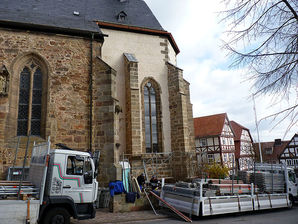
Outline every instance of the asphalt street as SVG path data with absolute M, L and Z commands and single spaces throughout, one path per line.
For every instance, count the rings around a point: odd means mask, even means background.
M 208 224 L 231 224 L 235 223 L 246 224 L 298 224 L 298 207 L 297 205 L 291 209 L 280 209 L 274 210 L 249 213 L 235 214 L 207 217 L 200 218 L 198 217 L 193 217 L 193 223 Z M 144 221 L 130 222 L 131 223 L 157 224 L 158 223 L 164 224 L 187 223 L 178 219 L 180 218 L 176 218 L 172 218 L 164 219 L 148 221 Z

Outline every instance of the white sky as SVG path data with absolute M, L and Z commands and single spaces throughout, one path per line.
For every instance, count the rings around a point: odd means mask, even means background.
M 229 69 L 230 61 L 226 56 L 226 52 L 221 49 L 221 39 L 226 28 L 224 24 L 218 24 L 219 19 L 216 12 L 220 11 L 224 8 L 220 3 L 221 0 L 211 0 L 207 1 L 197 0 L 145 0 L 164 29 L 172 33 L 177 44 L 181 52 L 178 56 L 177 61 L 177 65 L 184 70 L 184 78 L 190 82 L 191 100 L 193 107 L 193 115 L 196 117 L 226 112 L 228 114 L 229 120 L 233 120 L 250 129 L 254 141 L 257 141 L 253 107 L 253 103 L 250 97 L 254 91 L 245 76 L 245 68 L 239 69 Z M 287 120 L 272 130 L 273 125 L 271 120 L 262 120 L 259 127 L 261 141 L 273 141 L 277 138 L 283 138 L 288 124 Z M 272 99 L 268 97 L 256 98 L 256 105 L 258 120 L 276 112 L 282 108 L 280 104 L 270 107 Z M 296 124 L 286 136 L 285 139 L 291 139 L 294 134 L 298 131 L 298 127 Z M 284 100 L 283 107 L 287 104 Z

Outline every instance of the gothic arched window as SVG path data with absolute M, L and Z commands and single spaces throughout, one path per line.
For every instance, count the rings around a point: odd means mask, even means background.
M 151 82 L 147 82 L 145 86 L 144 87 L 144 103 L 145 123 L 145 137 L 146 153 L 157 152 L 159 151 L 158 137 L 157 110 L 156 91 L 154 87 L 152 86 Z
M 20 74 L 19 97 L 18 107 L 17 130 L 17 135 L 19 136 L 28 135 L 31 131 L 31 135 L 41 136 L 42 111 L 42 103 L 43 81 L 43 75 L 40 67 L 32 62 L 24 67 Z

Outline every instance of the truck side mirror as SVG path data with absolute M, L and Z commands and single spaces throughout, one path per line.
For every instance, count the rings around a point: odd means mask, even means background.
M 84 175 L 84 183 L 87 184 L 92 184 L 92 178 L 93 180 L 92 176 L 92 172 L 85 172 Z

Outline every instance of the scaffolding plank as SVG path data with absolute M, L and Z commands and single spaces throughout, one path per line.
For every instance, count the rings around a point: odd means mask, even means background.
M 192 220 L 183 214 L 171 205 L 164 200 L 154 193 L 155 192 L 150 191 L 151 194 L 156 198 L 163 203 L 171 210 L 176 214 L 187 222 L 192 222 Z

